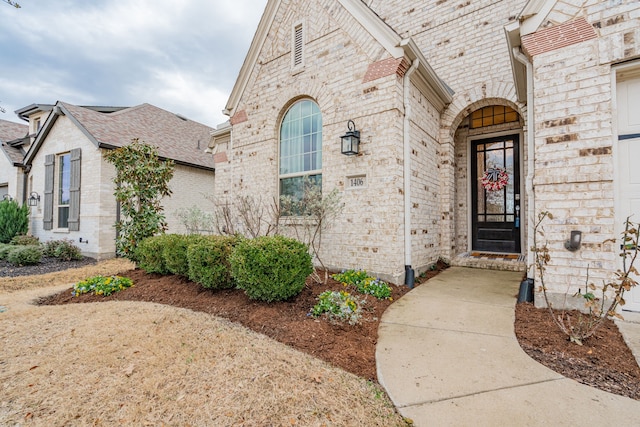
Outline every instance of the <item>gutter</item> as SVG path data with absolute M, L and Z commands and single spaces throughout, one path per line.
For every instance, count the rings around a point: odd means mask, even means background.
M 533 65 L 525 55 L 516 46 L 512 50 L 513 57 L 519 62 L 525 66 L 527 71 L 527 150 L 528 154 L 527 163 L 527 175 L 525 181 L 525 190 L 527 197 L 527 266 L 528 270 L 527 277 L 531 279 L 535 279 L 535 259 L 533 251 L 530 249 L 534 246 L 535 200 L 534 180 L 535 174 L 535 137 L 534 114 L 534 94 Z
M 404 158 L 403 164 L 404 168 L 404 247 L 405 269 L 405 280 L 404 284 L 413 289 L 415 279 L 415 270 L 411 267 L 412 259 L 411 222 L 411 142 L 410 137 L 411 107 L 410 96 L 411 76 L 416 70 L 420 64 L 420 60 L 416 57 L 413 61 L 411 66 L 404 75 L 404 129 L 403 136 Z

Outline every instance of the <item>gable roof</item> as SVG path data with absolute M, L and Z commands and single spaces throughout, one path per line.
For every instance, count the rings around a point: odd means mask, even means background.
M 21 146 L 25 143 L 25 138 L 28 132 L 28 125 L 8 121 L 0 119 L 0 148 L 13 166 L 21 166 L 25 153 Z
M 359 22 L 366 31 L 394 58 L 400 58 L 405 56 L 411 61 L 418 59 L 419 65 L 414 75 L 420 89 L 433 97 L 432 102 L 441 109 L 452 101 L 452 91 L 437 75 L 412 39 L 403 39 L 367 5 L 361 0 L 337 0 L 354 19 Z M 233 115 L 250 80 L 251 75 L 276 16 L 281 0 L 269 0 L 255 34 L 223 113 L 227 115 Z
M 57 102 L 25 158 L 25 164 L 30 164 L 35 154 L 46 139 L 56 120 L 62 115 L 68 117 L 86 136 L 97 147 L 108 149 L 115 149 L 129 144 L 134 138 L 158 148 L 159 157 L 173 160 L 179 164 L 210 170 L 214 170 L 214 163 L 212 157 L 205 154 L 213 128 L 185 118 L 147 103 L 128 108 L 114 107 L 112 111 L 93 107 L 81 107 L 61 102 Z

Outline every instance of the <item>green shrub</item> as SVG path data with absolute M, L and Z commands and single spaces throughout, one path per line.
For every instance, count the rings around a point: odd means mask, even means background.
M 5 260 L 7 257 L 10 251 L 16 248 L 14 245 L 12 245 L 5 243 L 0 243 L 0 260 Z
M 13 200 L 2 200 L 0 203 L 0 243 L 8 243 L 16 236 L 22 234 L 26 234 L 28 230 L 29 216 L 29 211 L 27 205 L 19 206 L 17 202 Z
M 312 261 L 306 245 L 294 239 L 281 236 L 266 236 L 248 240 L 243 240 L 238 243 L 231 257 L 232 274 L 239 289 L 243 289 L 250 298 L 269 302 L 274 301 L 285 300 L 300 293 L 304 287 L 306 279 L 313 271 Z
M 57 246 L 54 251 L 54 256 L 59 259 L 64 261 L 79 260 L 83 258 L 80 248 L 74 244 L 72 240 L 66 239 L 62 239 Z
M 10 242 L 11 245 L 24 245 L 22 246 L 31 245 L 39 245 L 40 243 L 38 238 L 30 235 L 18 235 L 14 237 L 13 237 Z
M 222 236 L 208 236 L 196 241 L 188 246 L 187 253 L 189 267 L 188 274 L 189 279 L 208 289 L 225 289 L 235 287 L 231 273 L 230 262 L 230 257 L 233 251 L 233 248 L 237 241 L 236 237 Z
M 169 272 L 173 274 L 188 277 L 189 273 L 189 266 L 187 249 L 190 245 L 195 243 L 204 239 L 204 237 L 199 235 L 182 235 L 175 234 L 169 235 L 165 241 L 165 245 L 163 251 L 164 262 Z
M 140 268 L 148 273 L 157 273 L 167 275 L 169 271 L 164 261 L 163 250 L 166 242 L 170 240 L 171 235 L 162 234 L 155 236 L 146 238 L 139 243 L 135 255 L 139 268 Z
M 26 246 L 14 246 L 14 249 L 9 252 L 6 259 L 11 263 L 17 265 L 34 265 L 40 263 L 43 253 L 42 248 L 38 245 L 30 245 Z

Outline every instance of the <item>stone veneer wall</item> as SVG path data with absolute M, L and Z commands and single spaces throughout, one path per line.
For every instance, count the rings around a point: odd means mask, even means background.
M 560 2 L 548 17 L 542 28 L 535 33 L 523 37 L 523 45 L 528 52 L 533 53 L 535 96 L 535 120 L 536 126 L 535 169 L 536 212 L 551 211 L 555 218 L 545 224 L 545 237 L 550 247 L 552 260 L 546 275 L 549 288 L 556 292 L 573 294 L 580 286 L 584 287 L 586 269 L 589 265 L 590 282 L 601 283 L 617 268 L 619 243 L 604 243 L 607 239 L 618 238 L 619 227 L 615 222 L 614 201 L 615 193 L 613 153 L 615 149 L 613 105 L 612 64 L 640 56 L 640 3 L 628 1 L 607 2 L 589 1 L 578 7 L 568 2 Z M 560 31 L 580 33 L 580 39 L 573 39 L 573 44 L 561 48 L 544 40 L 544 36 Z M 569 253 L 562 245 L 574 228 L 583 231 L 583 242 L 581 250 Z

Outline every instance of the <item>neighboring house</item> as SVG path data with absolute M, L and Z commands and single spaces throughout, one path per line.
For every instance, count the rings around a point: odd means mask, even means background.
M 21 203 L 24 201 L 24 195 L 22 190 L 24 187 L 24 175 L 21 168 L 22 163 L 25 153 L 25 144 L 28 149 L 28 126 L 23 124 L 8 121 L 0 119 L 0 149 L 2 152 L 0 155 L 0 200 L 7 198 L 15 199 Z
M 115 224 L 119 214 L 114 195 L 115 168 L 103 158 L 103 152 L 129 144 L 134 138 L 157 147 L 160 157 L 175 161 L 175 172 L 170 184 L 173 194 L 162 202 L 170 231 L 185 232 L 175 214 L 179 209 L 203 204 L 204 196 L 209 193 L 214 181 L 214 165 L 212 157 L 203 155 L 209 141 L 212 128 L 148 104 L 144 104 L 129 108 L 115 107 L 82 107 L 59 102 L 52 107 L 24 158 L 23 164 L 29 171 L 28 194 L 38 197 L 37 206 L 31 209 L 30 232 L 42 241 L 65 238 L 73 240 L 82 250 L 83 254 L 100 259 L 115 256 Z M 41 108 L 30 106 L 18 111 L 33 119 L 29 112 L 39 116 Z
M 540 211 L 551 211 L 555 218 L 544 225 L 552 259 L 547 272 L 547 286 L 556 293 L 574 293 L 584 282 L 587 265 L 592 280 L 598 282 L 619 266 L 618 244 L 602 242 L 619 236 L 622 219 L 634 212 L 640 220 L 639 173 L 632 163 L 640 157 L 640 116 L 640 3 L 635 1 L 473 0 L 465 2 L 385 0 L 269 0 L 225 110 L 231 123 L 214 131 L 211 146 L 216 163 L 215 199 L 223 200 L 246 194 L 268 200 L 298 192 L 303 176 L 321 181 L 324 193 L 339 189 L 345 210 L 323 237 L 323 258 L 331 268 L 362 268 L 393 281 L 411 284 L 411 278 L 442 258 L 459 265 L 488 266 L 472 254 L 508 254 L 525 262 L 491 262 L 495 268 L 520 268 L 533 278 L 533 227 Z M 341 139 L 351 119 L 361 135 L 358 155 L 341 155 Z M 571 231 L 582 231 L 582 246 L 575 252 L 564 248 Z M 632 301 L 627 307 L 640 310 Z

